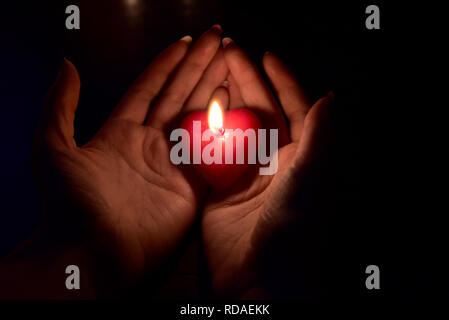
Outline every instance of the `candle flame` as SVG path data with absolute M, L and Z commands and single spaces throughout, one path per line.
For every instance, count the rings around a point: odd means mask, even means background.
M 209 109 L 208 116 L 208 120 L 209 128 L 215 133 L 220 132 L 220 134 L 223 130 L 223 113 L 221 108 L 218 102 L 217 101 L 213 101 Z

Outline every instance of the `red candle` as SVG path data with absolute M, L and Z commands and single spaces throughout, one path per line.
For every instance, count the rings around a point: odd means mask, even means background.
M 224 189 L 236 182 L 246 170 L 249 164 L 249 159 L 253 159 L 253 163 L 257 156 L 257 130 L 262 128 L 259 120 L 253 112 L 246 108 L 232 109 L 223 113 L 222 108 L 218 100 L 214 99 L 211 103 L 208 111 L 203 110 L 190 113 L 181 123 L 181 127 L 189 132 L 190 138 L 190 152 L 191 162 L 208 183 L 215 188 Z M 243 138 L 240 143 L 234 134 L 229 134 L 231 128 L 233 133 L 237 128 L 244 132 L 248 129 L 253 129 L 254 137 L 251 143 L 248 137 Z M 205 163 L 205 155 L 210 154 L 214 159 L 221 158 L 221 163 Z M 210 139 L 205 141 L 203 135 L 209 128 Z M 243 155 L 244 163 L 237 163 L 237 154 L 242 161 L 241 155 Z M 214 142 L 219 143 L 217 150 L 212 148 Z M 221 155 L 215 155 L 215 151 L 221 149 Z M 195 130 L 194 121 L 197 121 L 196 126 L 197 133 L 195 136 Z M 221 142 L 214 140 L 218 138 Z M 248 147 L 249 143 L 254 145 Z

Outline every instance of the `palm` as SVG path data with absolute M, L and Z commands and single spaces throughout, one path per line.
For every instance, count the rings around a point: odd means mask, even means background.
M 207 205 L 204 210 L 203 222 L 203 239 L 210 267 L 213 272 L 213 279 L 218 291 L 226 290 L 227 284 L 240 282 L 243 287 L 250 284 L 235 278 L 250 271 L 245 269 L 259 250 L 263 249 L 260 237 L 263 237 L 263 233 L 269 234 L 274 230 L 267 230 L 267 227 L 277 227 L 276 215 L 271 208 L 275 203 L 272 201 L 280 201 L 279 191 L 283 190 L 283 184 L 289 176 L 288 168 L 293 162 L 292 155 L 297 147 L 297 143 L 292 143 L 279 149 L 279 165 L 278 172 L 272 176 L 262 176 L 250 172 L 246 175 L 251 179 L 249 186 L 245 176 L 231 190 L 225 192 L 215 191 L 211 194 Z M 262 234 L 259 232 L 262 227 Z
M 126 93 L 108 120 L 92 140 L 82 147 L 77 147 L 74 138 L 73 122 L 79 97 L 80 81 L 76 68 L 65 59 L 58 78 L 50 92 L 43 115 L 35 149 L 36 155 L 43 154 L 43 166 L 55 171 L 57 183 L 47 182 L 46 172 L 38 168 L 37 172 L 43 172 L 42 183 L 51 189 L 62 185 L 66 195 L 74 205 L 89 223 L 85 224 L 102 255 L 118 264 L 125 281 L 134 280 L 145 271 L 158 267 L 164 258 L 170 254 L 194 220 L 205 185 L 200 181 L 190 177 L 188 171 L 172 165 L 169 156 L 168 128 L 175 122 L 190 95 L 219 48 L 221 28 L 214 26 L 201 36 L 192 47 L 190 37 L 185 37 L 176 42 L 159 54 Z M 59 202 L 59 210 L 66 211 L 68 207 L 66 201 L 51 201 L 47 203 Z M 50 201 L 51 192 L 45 199 Z
M 188 180 L 178 167 L 171 164 L 168 157 L 168 144 L 165 136 L 161 131 L 120 119 L 111 119 L 96 136 L 93 140 L 83 147 L 76 149 L 70 157 L 64 157 L 58 168 L 67 174 L 68 185 L 75 189 L 71 191 L 89 214 L 89 219 L 105 231 L 95 236 L 105 239 L 105 235 L 113 235 L 109 247 L 114 246 L 120 258 L 132 272 L 140 272 L 149 260 L 153 262 L 162 260 L 164 253 L 170 252 L 191 224 L 197 208 L 197 196 L 202 188 L 200 184 Z
M 266 243 L 271 241 L 275 232 L 281 232 L 293 216 L 292 209 L 296 190 L 295 185 L 307 169 L 307 165 L 312 159 L 316 149 L 314 138 L 319 111 L 324 108 L 319 107 L 307 113 L 309 104 L 300 87 L 277 58 L 268 56 L 264 61 L 266 70 L 278 94 L 287 116 L 289 123 L 286 122 L 279 107 L 253 65 L 239 48 L 233 44 L 225 48 L 225 58 L 230 70 L 229 84 L 230 108 L 249 107 L 261 116 L 265 126 L 279 129 L 280 147 L 278 154 L 278 171 L 273 176 L 262 176 L 258 174 L 258 168 L 252 168 L 230 189 L 225 191 L 213 190 L 204 209 L 202 224 L 203 241 L 207 260 L 211 271 L 213 288 L 220 294 L 235 296 L 251 296 L 259 289 L 255 283 L 257 258 L 261 255 Z M 294 215 L 302 213 L 294 211 Z

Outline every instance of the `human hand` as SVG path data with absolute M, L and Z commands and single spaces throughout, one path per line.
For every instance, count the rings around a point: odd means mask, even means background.
M 71 222 L 81 218 L 86 229 L 99 255 L 111 258 L 120 270 L 125 282 L 132 282 L 148 270 L 154 270 L 173 250 L 193 222 L 205 189 L 204 183 L 187 172 L 172 164 L 169 158 L 169 146 L 167 130 L 177 118 L 186 101 L 219 48 L 221 27 L 213 27 L 200 37 L 196 43 L 189 49 L 191 39 L 185 37 L 160 53 L 127 92 L 110 117 L 92 140 L 82 146 L 77 146 L 74 139 L 74 118 L 79 96 L 80 82 L 76 67 L 64 59 L 57 81 L 50 91 L 42 117 L 33 153 L 36 175 L 48 218 L 54 226 L 58 216 L 68 214 L 69 208 L 77 208 L 71 217 L 62 219 Z M 56 224 L 57 233 L 67 232 L 63 226 Z
M 228 38 L 224 38 L 224 58 L 230 70 L 229 79 L 230 108 L 249 107 L 260 117 L 265 128 L 275 128 L 279 129 L 278 172 L 272 176 L 257 175 L 257 170 L 248 170 L 238 182 L 227 190 L 212 190 L 203 212 L 202 223 L 203 244 L 212 279 L 213 288 L 218 295 L 237 297 L 258 297 L 277 294 L 271 284 L 265 282 L 264 274 L 269 273 L 271 278 L 282 278 L 282 273 L 291 261 L 290 257 L 299 253 L 293 245 L 300 238 L 308 242 L 307 247 L 315 240 L 307 230 L 312 222 L 319 218 L 313 216 L 324 196 L 319 189 L 320 167 L 326 160 L 326 141 L 329 135 L 329 108 L 332 103 L 333 95 L 320 99 L 312 106 L 303 90 L 287 67 L 274 54 L 265 54 L 263 61 L 264 68 L 275 90 L 282 107 L 278 105 L 270 90 L 255 67 L 242 50 Z M 290 279 L 296 278 L 291 273 Z M 285 282 L 281 286 L 289 286 Z M 320 235 L 317 230 L 315 237 Z M 300 258 L 308 259 L 307 255 Z M 275 264 L 281 264 L 276 269 Z

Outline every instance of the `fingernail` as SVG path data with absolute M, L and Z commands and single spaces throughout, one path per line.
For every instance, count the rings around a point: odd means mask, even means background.
M 271 54 L 271 52 L 270 51 L 266 51 L 264 54 L 264 56 Z
M 211 29 L 212 30 L 214 30 L 221 34 L 222 32 L 222 27 L 218 24 L 216 24 L 212 26 Z
M 190 35 L 187 35 L 183 37 L 179 40 L 182 41 L 188 44 L 192 43 L 193 39 Z
M 234 41 L 229 37 L 226 37 L 222 39 L 222 43 L 223 47 L 224 48 L 232 42 Z
M 221 85 L 222 87 L 229 88 L 229 81 L 228 80 L 224 80 Z

